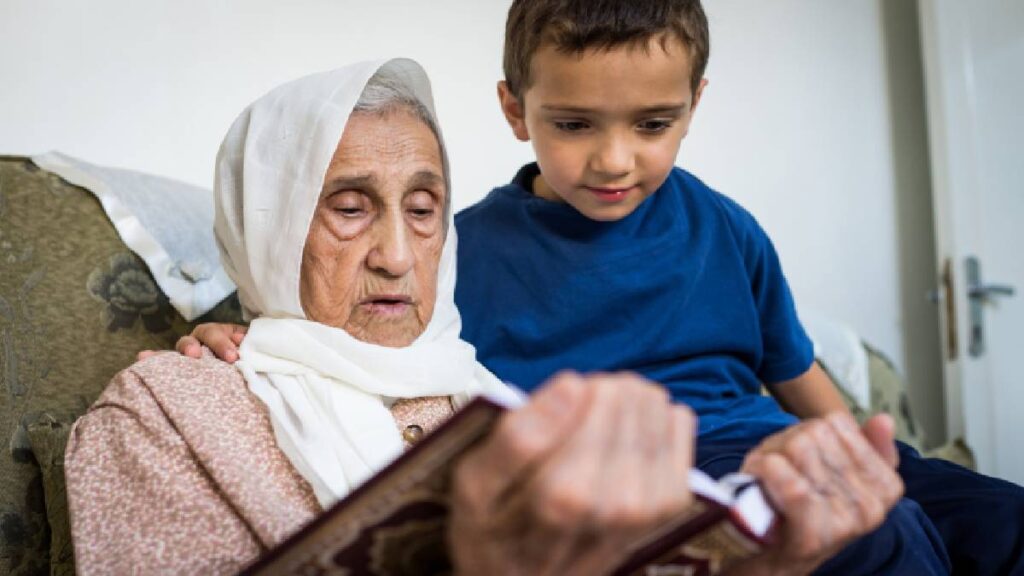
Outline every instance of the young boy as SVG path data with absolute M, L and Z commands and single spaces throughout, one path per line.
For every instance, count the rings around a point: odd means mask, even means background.
M 523 167 L 511 182 L 455 217 L 460 238 L 457 301 L 464 323 L 463 337 L 477 347 L 479 360 L 503 379 L 529 391 L 561 368 L 589 371 L 635 371 L 668 387 L 675 400 L 689 404 L 699 415 L 698 465 L 715 476 L 739 469 L 745 454 L 765 437 L 801 419 L 846 409 L 829 380 L 813 361 L 812 345 L 798 321 L 790 292 L 772 244 L 750 213 L 673 164 L 706 84 L 703 75 L 709 52 L 708 26 L 699 0 L 514 0 L 507 22 L 504 64 L 506 79 L 497 86 L 502 109 L 517 139 L 532 142 L 538 162 Z M 1024 573 L 1024 489 L 947 463 L 922 459 L 910 447 L 900 446 L 907 495 L 880 530 L 855 543 L 823 567 L 820 572 L 852 574 Z M 759 392 L 763 382 L 786 411 Z

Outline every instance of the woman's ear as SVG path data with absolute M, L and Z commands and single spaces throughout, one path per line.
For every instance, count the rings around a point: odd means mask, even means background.
M 524 107 L 519 98 L 515 96 L 509 88 L 506 81 L 500 81 L 497 86 L 499 101 L 502 111 L 516 138 L 523 142 L 531 140 L 526 126 Z

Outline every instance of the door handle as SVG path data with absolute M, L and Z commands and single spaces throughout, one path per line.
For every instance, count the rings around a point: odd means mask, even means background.
M 984 304 L 990 301 L 994 297 L 1013 297 L 1016 291 L 1013 286 L 998 284 L 986 284 L 982 282 L 981 265 L 977 257 L 971 256 L 966 259 L 967 294 L 969 299 L 970 313 L 970 340 L 968 348 L 971 357 L 980 357 L 985 353 L 984 316 Z
M 998 284 L 979 284 L 968 287 L 968 293 L 971 298 L 987 299 L 993 296 L 1013 297 L 1017 291 L 1014 286 Z

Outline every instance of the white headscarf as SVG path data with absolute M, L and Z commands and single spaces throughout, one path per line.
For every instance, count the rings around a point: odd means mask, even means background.
M 398 455 L 402 449 L 400 434 L 386 404 L 392 399 L 452 395 L 457 406 L 484 392 L 514 401 L 515 394 L 475 360 L 475 348 L 460 339 L 461 320 L 454 302 L 457 234 L 450 215 L 438 273 L 437 297 L 432 318 L 423 333 L 408 348 L 389 348 L 359 341 L 343 330 L 306 320 L 300 301 L 299 290 L 302 253 L 327 170 L 349 117 L 369 79 L 382 67 L 405 84 L 434 116 L 434 110 L 428 77 L 419 65 L 408 59 L 358 63 L 338 70 L 309 76 L 280 86 L 250 105 L 233 124 L 218 153 L 215 188 L 216 213 L 215 230 L 224 267 L 236 285 L 245 314 L 254 319 L 241 346 L 238 365 L 250 388 L 268 407 L 278 445 L 312 487 L 324 508 L 345 495 Z

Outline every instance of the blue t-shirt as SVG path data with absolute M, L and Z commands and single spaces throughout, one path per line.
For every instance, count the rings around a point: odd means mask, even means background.
M 698 413 L 701 439 L 730 441 L 765 435 L 795 422 L 772 398 L 760 394 L 761 383 L 774 384 L 803 374 L 813 362 L 812 344 L 798 321 L 793 300 L 772 243 L 753 217 L 736 203 L 712 190 L 688 172 L 675 168 L 662 187 L 626 218 L 613 222 L 591 221 L 567 204 L 546 201 L 531 194 L 532 181 L 539 171 L 535 163 L 524 167 L 511 184 L 493 190 L 485 199 L 455 216 L 459 235 L 456 301 L 463 318 L 463 337 L 476 346 L 479 360 L 502 379 L 530 392 L 559 370 L 596 371 L 635 371 L 666 386 L 675 401 L 686 403 Z

